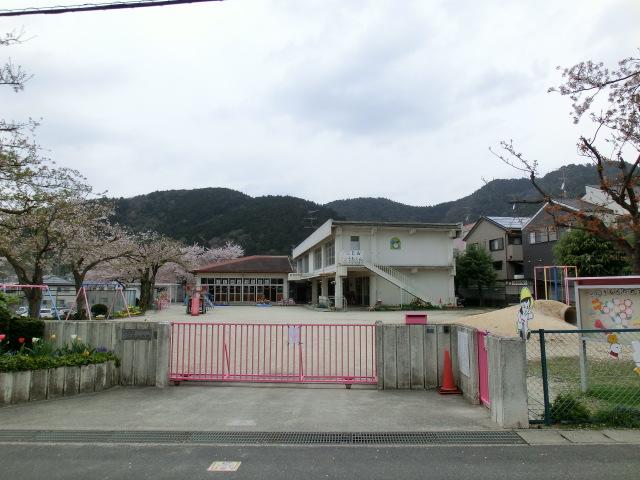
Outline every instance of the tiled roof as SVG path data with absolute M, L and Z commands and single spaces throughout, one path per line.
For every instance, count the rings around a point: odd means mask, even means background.
M 193 271 L 193 273 L 292 273 L 293 269 L 287 256 L 259 256 L 250 256 L 219 262 L 202 267 Z
M 520 229 L 529 221 L 529 217 L 500 217 L 488 216 L 487 219 L 493 222 L 506 229 Z

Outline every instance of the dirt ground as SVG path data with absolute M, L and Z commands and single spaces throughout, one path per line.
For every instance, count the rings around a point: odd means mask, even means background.
M 150 321 L 185 321 L 201 323 L 253 323 L 276 324 L 370 324 L 380 321 L 385 324 L 404 324 L 406 311 L 371 312 L 364 310 L 354 310 L 335 312 L 315 310 L 300 306 L 274 307 L 238 306 L 216 307 L 210 310 L 206 314 L 194 317 L 186 314 L 184 305 L 172 305 L 161 312 L 149 311 L 145 318 Z M 476 309 L 446 310 L 442 311 L 437 310 L 427 311 L 428 323 L 435 324 L 451 323 L 465 325 L 483 330 L 502 336 L 517 336 L 516 323 L 518 306 L 513 306 L 498 310 Z M 573 330 L 577 328 L 562 319 L 566 306 L 560 302 L 542 300 L 534 302 L 534 318 L 529 328 L 562 329 Z

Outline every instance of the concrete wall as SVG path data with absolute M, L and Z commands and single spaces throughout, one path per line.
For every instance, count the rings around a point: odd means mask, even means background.
M 451 356 L 453 376 L 456 384 L 471 403 L 479 404 L 478 391 L 477 348 L 475 329 L 451 325 L 383 325 L 378 322 L 376 331 L 377 339 L 377 357 L 378 389 L 432 389 L 442 384 L 444 356 L 447 349 Z M 466 333 L 468 340 L 466 354 L 469 361 L 468 375 L 461 371 L 458 350 L 458 331 Z
M 170 324 L 163 322 L 129 322 L 100 320 L 102 321 L 45 321 L 45 339 L 55 335 L 55 343 L 57 347 L 71 342 L 71 335 L 78 335 L 82 342 L 98 348 L 104 348 L 114 351 L 121 361 L 119 372 L 119 379 L 120 385 L 136 386 L 154 386 L 165 387 L 168 383 Z
M 63 396 L 69 396 L 81 393 L 90 393 L 105 390 L 118 384 L 118 370 L 115 366 L 115 362 L 111 361 L 105 363 L 71 367 L 72 366 L 30 371 L 0 373 L 0 406 L 5 405 L 57 398 Z
M 489 385 L 491 404 L 491 414 L 494 421 L 504 428 L 529 428 L 527 403 L 528 399 L 526 379 L 527 369 L 525 342 L 517 338 L 506 338 L 489 335 L 486 337 L 489 363 Z

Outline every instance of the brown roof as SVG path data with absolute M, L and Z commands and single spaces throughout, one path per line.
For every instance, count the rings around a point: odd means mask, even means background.
M 207 265 L 193 271 L 193 273 L 292 273 L 293 269 L 287 256 L 257 256 L 251 256 L 243 257 Z

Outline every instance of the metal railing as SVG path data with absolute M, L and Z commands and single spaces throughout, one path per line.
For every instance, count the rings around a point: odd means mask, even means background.
M 395 284 L 404 292 L 410 296 L 405 299 L 405 293 L 402 293 L 401 299 L 401 303 L 411 303 L 416 298 L 426 301 L 430 301 L 424 295 L 420 294 L 419 290 L 413 285 L 409 277 L 408 277 L 396 269 L 390 266 L 374 264 L 364 260 L 363 266 L 377 274 L 376 269 L 382 272 L 391 278 L 396 280 Z
M 377 384 L 375 341 L 375 325 L 293 324 L 244 324 L 172 322 L 170 368 L 169 379 L 176 382 L 190 381 L 257 382 L 302 383 Z
M 527 379 L 529 418 L 531 423 L 610 423 L 620 417 L 633 418 L 640 423 L 640 329 L 580 330 L 541 330 L 533 331 L 527 343 Z

